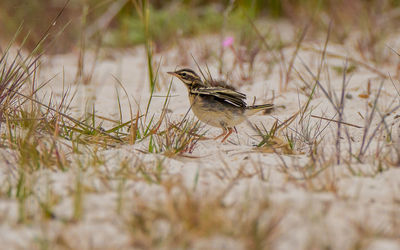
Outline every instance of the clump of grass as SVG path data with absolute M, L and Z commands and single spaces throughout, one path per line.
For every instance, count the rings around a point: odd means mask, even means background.
M 168 122 L 167 120 L 167 125 L 166 129 L 150 137 L 148 151 L 152 153 L 161 153 L 169 157 L 172 157 L 177 155 L 181 155 L 185 153 L 192 153 L 194 150 L 198 141 L 203 137 L 204 133 L 201 133 L 201 128 L 199 120 L 188 120 L 186 119 L 178 122 Z
M 262 139 L 261 142 L 256 146 L 259 147 L 266 145 L 269 146 L 273 144 L 272 140 L 275 138 L 277 130 L 277 126 L 278 122 L 276 120 L 273 125 L 271 127 L 269 131 L 265 128 L 264 124 L 260 124 L 262 125 L 262 129 L 255 125 L 255 128 L 260 135 L 262 136 Z
M 261 127 L 253 124 L 249 123 L 253 129 L 253 130 L 257 132 L 257 136 L 261 137 L 261 141 L 257 144 L 257 148 L 258 148 L 264 152 L 270 152 L 288 154 L 294 154 L 297 152 L 295 146 L 295 141 L 291 135 L 290 137 L 287 133 L 282 136 L 282 132 L 294 121 L 298 114 L 298 112 L 284 121 L 280 123 L 278 119 L 272 124 L 269 130 L 265 127 L 265 125 L 261 123 Z
M 34 73 L 38 66 L 38 61 L 40 57 L 35 55 L 35 51 L 33 51 L 25 57 L 22 56 L 22 49 L 17 49 L 14 54 L 11 51 L 11 47 L 14 43 L 21 30 L 21 27 L 16 33 L 14 39 L 10 41 L 10 42 L 3 52 L 0 58 L 0 116 L 1 122 L 5 121 L 4 120 L 4 113 L 8 109 L 12 107 L 18 106 L 18 101 L 20 97 L 18 94 L 29 80 Z M 38 47 L 35 49 L 39 49 L 39 45 Z
M 50 81 L 47 81 L 38 86 L 36 74 L 40 64 L 40 59 L 46 49 L 42 45 L 51 32 L 53 25 L 59 18 L 66 7 L 67 1 L 63 8 L 54 19 L 52 23 L 36 44 L 35 48 L 29 52 L 23 51 L 24 42 L 19 48 L 15 48 L 14 44 L 22 29 L 18 29 L 14 37 L 2 53 L 0 60 L 0 124 L 5 123 L 7 128 L 4 136 L 6 145 L 17 151 L 19 166 L 30 166 L 31 170 L 43 165 L 48 166 L 54 163 L 62 168 L 66 161 L 58 150 L 57 143 L 53 139 L 54 131 L 45 130 L 51 118 L 51 112 L 56 110 L 38 101 L 35 93 Z M 42 106 L 49 107 L 46 111 L 41 110 Z M 51 157 L 55 154 L 58 157 Z M 49 132 L 46 136 L 44 132 Z M 28 36 L 25 36 L 25 41 Z
M 312 152 L 316 149 L 314 148 L 321 143 L 325 135 L 323 133 L 333 119 L 323 119 L 323 117 L 316 116 L 312 115 L 312 110 L 308 111 L 310 112 L 303 113 L 303 117 L 298 120 L 294 125 L 293 130 L 287 131 L 287 136 L 289 136 L 293 139 L 293 143 L 299 146 L 304 145 L 308 149 L 307 152 Z M 310 118 L 319 118 L 319 121 L 315 122 Z M 325 120 L 328 120 L 324 125 L 323 121 Z
M 335 141 L 337 164 L 339 164 L 342 160 L 341 138 L 344 132 L 347 137 L 349 151 L 352 152 L 352 142 L 350 134 L 347 127 L 349 126 L 363 129 L 361 145 L 360 146 L 357 154 L 350 153 L 350 158 L 346 162 L 352 162 L 351 158 L 355 158 L 357 161 L 362 162 L 369 147 L 372 141 L 377 139 L 378 135 L 381 134 L 382 129 L 387 131 L 387 134 L 390 135 L 390 132 L 386 123 L 386 118 L 400 108 L 400 105 L 396 105 L 392 102 L 387 112 L 381 113 L 377 105 L 383 86 L 383 80 L 372 103 L 372 109 L 368 110 L 369 105 L 366 106 L 366 114 L 364 118 L 365 122 L 364 126 L 350 124 L 344 121 L 345 119 L 344 112 L 347 81 L 346 82 L 347 76 L 347 64 L 346 62 L 343 72 L 342 86 L 339 98 L 333 91 L 328 91 L 321 83 L 311 71 L 303 62 L 303 64 L 310 75 L 314 77 L 317 85 L 322 91 L 324 95 L 335 110 L 338 120 L 328 119 L 337 123 L 337 127 Z M 371 127 L 373 119 L 377 114 L 380 115 L 380 121 L 373 127 Z
M 139 197 L 135 197 L 136 201 L 126 225 L 134 237 L 133 245 L 145 245 L 151 248 L 159 246 L 174 248 L 183 246 L 193 248 L 200 239 L 209 239 L 218 236 L 242 243 L 249 249 L 261 249 L 268 248 L 278 238 L 281 228 L 281 222 L 285 215 L 286 208 L 282 207 L 280 211 L 274 210 L 267 198 L 263 197 L 255 204 L 250 201 L 239 202 L 232 205 L 225 204 L 223 200 L 225 193 L 212 191 L 205 197 L 198 197 L 182 183 L 182 179 L 169 179 L 159 184 L 165 188 L 165 199 L 160 203 L 149 202 Z

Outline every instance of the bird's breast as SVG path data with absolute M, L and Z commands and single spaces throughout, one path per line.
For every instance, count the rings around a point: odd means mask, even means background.
M 192 110 L 199 120 L 211 126 L 223 128 L 232 127 L 242 122 L 245 118 L 244 109 L 233 106 L 218 99 L 212 96 L 203 95 L 201 96 L 190 94 L 189 95 Z

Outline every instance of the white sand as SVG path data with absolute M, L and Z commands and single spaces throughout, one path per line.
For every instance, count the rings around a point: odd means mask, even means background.
M 14 197 L 0 197 L 0 245 L 5 249 L 41 248 L 47 244 L 51 248 L 94 249 L 188 248 L 199 249 L 254 249 L 256 240 L 249 238 L 252 223 L 256 223 L 262 248 L 283 249 L 400 249 L 400 169 L 382 162 L 384 170 L 377 172 L 379 161 L 376 152 L 379 144 L 385 154 L 389 148 L 382 137 L 377 136 L 367 151 L 363 163 L 359 163 L 353 158 L 350 167 L 344 160 L 337 166 L 335 143 L 337 124 L 332 121 L 321 134 L 320 156 L 316 165 L 320 172 L 313 170 L 309 147 L 300 140 L 296 147 L 296 154 L 288 155 L 263 152 L 254 148 L 261 140 L 246 122 L 237 126 L 238 134 L 233 134 L 225 144 L 212 140 L 200 141 L 192 154 L 168 159 L 161 154 L 143 154 L 140 150 L 146 151 L 149 141 L 145 140 L 133 145 L 123 145 L 116 148 L 100 149 L 97 153 L 103 163 L 91 167 L 89 154 L 68 156 L 73 163 L 67 171 L 53 170 L 37 170 L 27 178 L 36 195 L 26 201 L 26 213 L 31 216 L 29 223 L 18 224 L 18 201 Z M 145 54 L 143 47 L 130 50 L 107 51 L 112 58 L 102 58 L 98 63 L 90 86 L 72 85 L 72 90 L 79 89 L 73 105 L 75 116 L 82 112 L 86 98 L 93 98 L 98 115 L 118 119 L 117 88 L 121 99 L 125 122 L 130 118 L 127 98 L 112 76 L 120 80 L 128 92 L 134 115 L 137 110 L 135 102 L 139 103 L 143 114 L 149 95 Z M 261 54 L 257 58 L 255 75 L 252 84 L 238 86 L 238 68 L 231 77 L 239 90 L 247 94 L 249 103 L 255 95 L 259 104 L 269 101 L 275 96 L 274 103 L 278 108 L 270 115 L 260 114 L 250 118 L 250 122 L 270 128 L 276 119 L 284 121 L 298 111 L 308 98 L 299 89 L 303 84 L 294 71 L 286 92 L 280 92 L 280 70 L 277 66 L 269 76 L 265 75 L 266 67 Z M 373 102 L 381 81 L 374 73 L 358 65 L 345 92 L 352 95 L 351 99 L 345 98 L 344 121 L 364 127 L 365 122 L 358 112 L 365 117 L 366 101 Z M 75 76 L 76 53 L 47 58 L 39 75 L 43 81 L 58 73 L 44 91 L 62 92 L 63 70 L 66 85 L 71 85 Z M 160 87 L 155 95 L 165 96 L 170 78 L 166 72 L 182 66 L 194 67 L 189 53 L 184 56 L 189 65 L 181 65 L 175 49 L 155 56 L 155 62 L 162 58 L 159 76 Z M 174 78 L 168 116 L 170 120 L 181 120 L 189 106 L 186 90 L 178 80 Z M 336 113 L 319 88 L 310 105 L 313 115 L 332 118 Z M 399 98 L 390 81 L 385 80 L 378 104 L 379 110 L 384 113 L 390 102 Z M 80 221 L 72 222 L 77 177 L 81 177 L 83 192 L 82 215 Z M 55 200 L 53 209 L 56 219 L 44 219 L 36 196 L 46 199 L 49 191 Z M 140 164 L 150 173 L 156 173 L 156 164 L 162 160 L 161 184 L 149 184 L 137 171 Z M 301 51 L 300 56 L 316 75 L 320 54 Z M 352 150 L 356 154 L 361 146 L 363 130 L 347 126 L 353 139 Z M 186 228 L 184 222 L 191 213 L 200 215 L 198 225 L 209 233 Z M 342 76 L 330 68 L 331 87 L 340 98 Z M 159 117 L 165 97 L 154 97 L 149 111 Z M 199 58 L 202 41 L 215 42 L 215 38 L 211 37 L 192 42 L 190 53 Z M 398 125 L 395 112 L 387 117 L 387 123 L 396 141 Z M 350 50 L 337 45 L 329 45 L 328 50 L 359 59 L 355 52 L 346 54 Z M 1 182 L 6 186 L 9 180 L 16 181 L 7 166 L 0 173 Z M 348 141 L 343 129 L 341 143 L 343 159 L 348 159 Z M 302 128 L 296 119 L 285 132 L 298 136 Z M 209 214 L 219 218 L 224 227 L 213 230 L 205 224 L 214 218 Z M 312 78 L 297 59 L 294 66 L 310 84 Z M 131 221 L 142 216 L 148 231 L 142 231 Z M 357 95 L 367 92 L 367 81 L 371 81 L 372 94 L 367 100 Z M 220 133 L 219 129 L 203 126 L 207 136 L 214 136 Z M 345 60 L 328 58 L 327 64 L 342 66 Z M 383 65 L 378 70 L 394 75 L 394 67 Z M 224 59 L 228 71 L 234 55 L 228 52 Z M 121 181 L 121 162 L 126 162 L 126 180 Z M 322 40 L 316 43 L 307 42 L 304 47 L 322 48 Z M 370 124 L 372 131 L 380 120 L 378 113 Z M 323 71 L 320 82 L 327 88 L 327 74 Z M 319 119 L 307 117 L 305 124 L 317 124 Z M 294 48 L 284 49 L 286 58 L 290 58 Z M 78 159 L 87 167 L 82 170 L 77 163 Z M 216 64 L 210 64 L 211 71 L 216 74 Z M 304 179 L 304 175 L 312 175 L 312 179 Z M 216 199 L 221 206 L 214 209 Z M 191 200 L 194 206 L 184 206 Z M 390 153 L 385 159 L 394 159 Z M 322 120 L 322 128 L 328 123 Z M 393 61 L 399 60 L 394 54 Z M 88 62 L 87 71 L 92 66 Z M 285 168 L 282 160 L 289 168 Z

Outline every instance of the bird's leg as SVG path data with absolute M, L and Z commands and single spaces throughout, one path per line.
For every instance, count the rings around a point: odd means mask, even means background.
M 227 129 L 226 128 L 222 128 L 223 130 L 223 132 L 221 134 L 214 138 L 214 140 L 216 140 L 223 136 L 225 136 L 227 132 Z
M 223 143 L 231 134 L 234 130 L 232 128 L 228 128 L 227 132 L 228 132 L 222 140 L 221 143 Z

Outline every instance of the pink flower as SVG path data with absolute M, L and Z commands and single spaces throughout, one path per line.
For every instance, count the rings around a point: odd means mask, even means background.
M 229 47 L 231 47 L 234 41 L 234 38 L 232 37 L 227 37 L 223 42 L 222 44 L 224 48 Z

